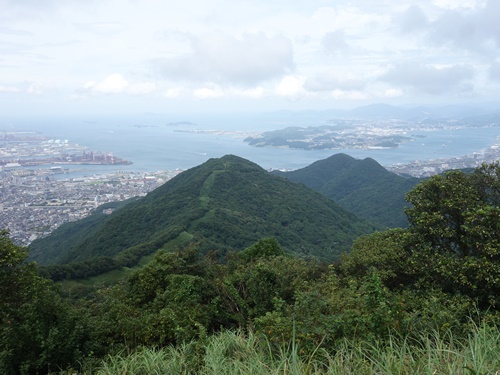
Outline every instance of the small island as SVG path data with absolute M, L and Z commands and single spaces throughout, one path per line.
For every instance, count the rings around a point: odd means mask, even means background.
M 373 129 L 367 129 L 353 128 L 349 129 L 326 125 L 317 127 L 289 127 L 278 130 L 265 132 L 256 136 L 247 137 L 244 141 L 253 146 L 262 147 L 268 146 L 281 147 L 286 147 L 296 149 L 314 150 L 329 149 L 383 149 L 396 148 L 403 142 L 408 142 L 414 139 L 391 129 L 393 131 L 373 131 Z

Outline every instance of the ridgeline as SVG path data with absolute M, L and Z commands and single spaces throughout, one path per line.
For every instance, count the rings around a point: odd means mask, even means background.
M 342 252 L 348 251 L 354 239 L 363 234 L 372 232 L 376 227 L 348 212 L 330 199 L 304 186 L 273 175 L 251 162 L 229 154 L 219 159 L 210 159 L 205 163 L 180 174 L 144 197 L 120 206 L 110 215 L 103 214 L 101 208 L 86 219 L 61 226 L 50 236 L 33 242 L 30 248 L 30 259 L 44 265 L 83 262 L 105 258 L 113 264 L 131 266 L 137 263 L 142 256 L 153 253 L 162 248 L 174 245 L 180 247 L 196 241 L 202 254 L 215 250 L 220 258 L 230 250 L 242 250 L 261 238 L 275 237 L 287 253 L 330 261 L 337 259 Z
M 298 170 L 288 172 L 274 171 L 273 173 L 295 182 L 301 183 L 310 188 L 321 193 L 334 200 L 344 208 L 360 217 L 385 227 L 405 227 L 409 224 L 403 210 L 408 204 L 405 200 L 405 194 L 419 183 L 420 179 L 402 177 L 388 171 L 377 162 L 370 158 L 359 160 L 345 154 L 336 154 L 326 159 L 317 161 L 306 167 Z

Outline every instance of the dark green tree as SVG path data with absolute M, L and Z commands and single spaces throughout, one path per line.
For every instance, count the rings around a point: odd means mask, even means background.
M 63 301 L 53 286 L 52 282 L 38 275 L 35 263 L 25 264 L 28 253 L 26 248 L 15 246 L 8 236 L 8 232 L 4 230 L 0 232 L 0 374 L 21 374 L 44 373 L 63 368 L 74 366 L 83 355 L 85 336 L 85 328 L 83 322 L 71 306 Z
M 411 233 L 415 234 L 418 241 L 418 250 L 422 267 L 427 269 L 428 282 L 440 285 L 445 291 L 456 291 L 478 299 L 480 303 L 498 307 L 500 286 L 500 167 L 499 162 L 488 165 L 484 165 L 469 174 L 459 171 L 455 171 L 434 177 L 422 183 L 407 195 L 408 201 L 414 205 L 407 210 Z
M 410 224 L 408 229 L 373 234 L 359 240 L 354 244 L 352 254 L 346 257 L 343 268 L 346 273 L 365 272 L 372 267 L 376 267 L 387 286 L 420 289 L 438 289 L 449 294 L 459 294 L 467 296 L 484 308 L 498 309 L 500 301 L 500 167 L 499 162 L 477 168 L 474 172 L 468 174 L 461 171 L 454 171 L 435 176 L 421 183 L 407 194 L 407 199 L 413 206 L 405 210 Z
M 282 255 L 286 255 L 284 251 L 281 247 L 278 241 L 274 238 L 265 238 L 258 241 L 254 244 L 250 246 L 240 253 L 239 256 L 248 261 L 255 260 L 262 257 L 266 257 L 269 258 Z

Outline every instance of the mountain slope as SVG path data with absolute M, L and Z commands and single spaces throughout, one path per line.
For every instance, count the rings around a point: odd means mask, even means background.
M 406 227 L 407 223 L 403 210 L 406 205 L 405 194 L 415 186 L 420 180 L 415 178 L 405 178 L 388 171 L 373 159 L 369 158 L 359 160 L 345 154 L 336 154 L 326 159 L 318 161 L 304 168 L 295 171 L 285 172 L 272 172 L 293 181 L 301 183 L 321 193 L 334 200 L 347 210 L 354 213 L 358 216 L 387 227 Z
M 132 202 L 106 216 L 97 212 L 91 217 L 83 220 L 93 220 L 93 226 L 77 223 L 70 223 L 62 226 L 49 237 L 33 242 L 30 247 L 31 259 L 43 264 L 75 262 L 97 257 L 119 257 L 131 251 L 147 253 L 156 251 L 170 241 L 180 238 L 184 241 L 195 241 L 200 243 L 200 251 L 216 250 L 223 254 L 230 250 L 240 250 L 264 237 L 275 237 L 287 252 L 330 260 L 336 259 L 340 253 L 349 249 L 353 239 L 360 235 L 375 230 L 373 226 L 351 214 L 326 197 L 303 186 L 272 175 L 257 165 L 239 157 L 229 155 L 218 159 L 211 159 L 205 163 L 182 173 L 142 198 Z

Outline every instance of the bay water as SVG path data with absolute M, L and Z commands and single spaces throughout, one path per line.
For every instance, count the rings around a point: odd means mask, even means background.
M 500 127 L 467 128 L 431 131 L 412 131 L 408 136 L 416 136 L 413 141 L 400 144 L 399 148 L 389 149 L 358 149 L 306 150 L 272 147 L 258 147 L 250 146 L 243 141 L 244 135 L 236 132 L 259 132 L 280 129 L 290 126 L 312 126 L 327 125 L 328 118 L 318 116 L 296 117 L 274 115 L 204 116 L 184 118 L 170 116 L 106 117 L 96 119 L 74 118 L 44 118 L 17 120 L 0 126 L 4 130 L 16 130 L 35 131 L 54 139 L 62 139 L 88 147 L 89 150 L 110 153 L 117 157 L 131 161 L 132 165 L 101 165 L 93 166 L 79 165 L 70 167 L 71 174 L 60 175 L 64 178 L 112 172 L 119 170 L 134 171 L 152 171 L 182 169 L 187 169 L 203 163 L 210 158 L 218 158 L 230 153 L 254 162 L 266 169 L 298 169 L 337 153 L 345 153 L 357 158 L 371 157 L 384 166 L 421 160 L 444 159 L 472 154 L 499 142 Z M 203 131 L 224 130 L 222 134 L 192 133 L 196 129 Z

